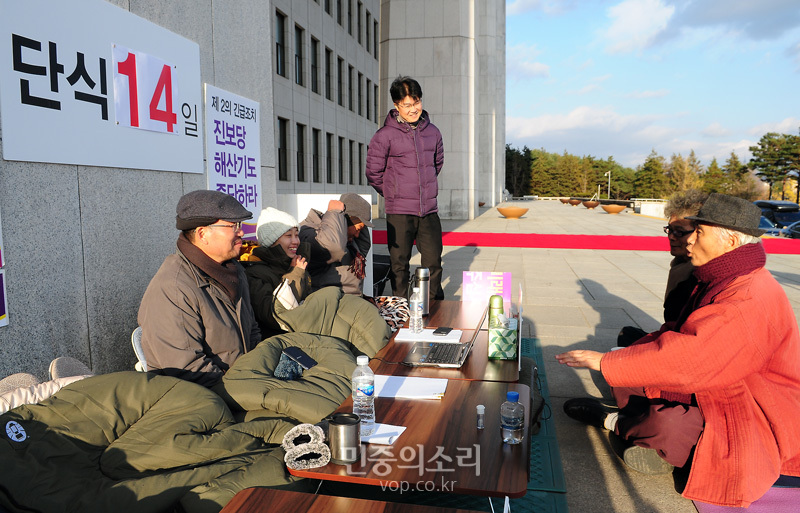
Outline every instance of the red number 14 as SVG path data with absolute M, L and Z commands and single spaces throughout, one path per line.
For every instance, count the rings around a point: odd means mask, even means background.
M 177 122 L 177 116 L 173 110 L 172 91 L 172 75 L 170 65 L 163 64 L 157 84 L 149 104 L 149 116 L 151 120 L 165 122 L 168 132 L 172 133 Z M 127 76 L 129 84 L 129 98 L 130 122 L 132 127 L 139 127 L 138 104 L 138 85 L 136 67 L 136 55 L 129 51 L 126 60 L 118 63 L 118 70 L 119 74 Z M 163 96 L 165 100 L 165 108 L 160 110 L 158 106 Z

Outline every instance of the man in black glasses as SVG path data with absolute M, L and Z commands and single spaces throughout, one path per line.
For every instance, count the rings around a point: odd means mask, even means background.
M 663 228 L 668 237 L 670 246 L 670 253 L 674 258 L 670 263 L 670 267 L 665 294 L 664 305 L 664 322 L 676 321 L 696 283 L 693 273 L 694 268 L 687 254 L 688 239 L 695 229 L 695 222 L 686 218 L 696 215 L 708 197 L 706 193 L 695 189 L 691 189 L 686 191 L 675 193 L 670 199 L 665 208 L 665 215 L 668 219 L 668 225 Z M 617 346 L 626 347 L 649 333 L 636 326 L 625 326 L 621 330 L 617 340 Z
M 182 196 L 177 205 L 176 227 L 180 230 L 175 253 L 167 257 L 145 291 L 139 310 L 138 321 L 142 329 L 142 345 L 147 362 L 148 371 L 174 376 L 211 387 L 218 383 L 233 362 L 261 341 L 261 334 L 251 306 L 246 275 L 238 261 L 243 235 L 241 223 L 253 215 L 234 198 L 219 191 L 197 190 Z

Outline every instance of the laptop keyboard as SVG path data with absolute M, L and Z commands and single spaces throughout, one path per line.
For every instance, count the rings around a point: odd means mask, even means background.
M 424 361 L 426 363 L 456 363 L 462 346 L 461 344 L 439 343 L 431 343 L 431 349 Z

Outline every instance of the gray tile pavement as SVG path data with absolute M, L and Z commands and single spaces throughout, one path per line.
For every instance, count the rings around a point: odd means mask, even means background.
M 615 345 L 616 336 L 622 325 L 638 325 L 646 330 L 655 330 L 661 325 L 662 303 L 670 257 L 667 252 L 560 249 L 445 247 L 443 256 L 445 296 L 449 299 L 461 299 L 461 271 L 512 271 L 514 291 L 521 283 L 524 295 L 524 337 L 539 337 L 545 357 L 545 367 L 567 488 L 567 503 L 573 513 L 622 512 L 695 513 L 693 505 L 674 491 L 671 476 L 646 476 L 626 469 L 610 450 L 606 435 L 569 419 L 563 412 L 562 403 L 569 398 L 589 395 L 609 397 L 609 390 L 599 373 L 568 368 L 555 363 L 554 355 L 569 349 L 584 348 L 605 351 Z M 483 208 L 480 217 L 470 221 L 443 220 L 444 231 L 502 233 L 524 233 L 665 236 L 661 230 L 666 220 L 634 214 L 628 210 L 618 215 L 566 205 L 556 201 L 539 200 L 513 203 L 530 209 L 520 220 L 506 220 L 493 208 Z M 797 316 L 800 311 L 800 255 L 768 255 L 767 267 L 783 286 Z M 386 254 L 385 245 L 377 245 L 375 253 Z M 378 229 L 385 228 L 385 221 L 379 218 L 375 223 Z M 411 266 L 419 265 L 419 256 L 415 251 Z

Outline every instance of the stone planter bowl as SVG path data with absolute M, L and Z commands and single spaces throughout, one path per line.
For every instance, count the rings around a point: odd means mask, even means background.
M 518 219 L 526 213 L 530 209 L 519 207 L 515 207 L 497 207 L 498 212 L 504 217 L 508 219 Z
M 604 204 L 600 206 L 608 213 L 611 214 L 617 214 L 623 211 L 627 207 L 624 205 L 608 204 Z
M 587 208 L 588 209 L 593 209 L 599 205 L 600 205 L 599 201 L 589 200 L 582 202 L 583 206 Z
M 576 206 L 582 203 L 582 200 L 578 199 L 569 199 L 568 202 L 570 205 L 575 206 Z
M 564 204 L 568 204 L 569 203 L 569 199 L 567 198 L 559 198 L 560 202 Z

